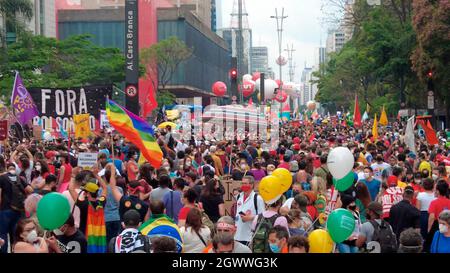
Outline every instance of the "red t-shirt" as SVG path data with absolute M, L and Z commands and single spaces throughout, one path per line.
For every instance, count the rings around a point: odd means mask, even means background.
M 441 196 L 431 202 L 429 208 L 428 212 L 431 214 L 432 213 L 434 213 L 436 219 L 443 210 L 447 210 L 450 209 L 450 199 L 446 198 Z
M 308 213 L 312 218 L 314 220 L 318 217 L 317 210 L 313 205 L 308 205 L 307 207 L 307 211 Z
M 189 207 L 183 207 L 180 211 L 178 216 L 178 220 L 186 220 L 187 216 L 187 215 L 189 212 L 191 208 Z
M 54 165 L 52 164 L 48 164 L 49 172 L 50 173 L 54 175 L 56 175 L 56 169 Z
M 413 188 L 416 193 L 422 192 L 425 190 L 418 184 L 414 183 L 410 183 L 409 186 L 413 187 Z M 416 197 L 414 197 L 411 202 L 414 207 L 416 205 L 416 201 L 417 201 Z

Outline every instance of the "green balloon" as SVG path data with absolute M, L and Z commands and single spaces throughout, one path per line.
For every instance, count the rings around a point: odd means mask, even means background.
M 354 180 L 354 174 L 351 170 L 347 175 L 340 179 L 337 179 L 333 178 L 333 183 L 338 191 L 344 191 L 346 190 L 353 184 Z
M 43 229 L 47 230 L 51 230 L 56 229 L 64 225 L 69 217 L 70 213 L 70 205 L 68 199 L 63 195 L 59 193 L 50 193 L 45 195 L 38 203 L 37 210 L 37 217 L 40 225 Z
M 335 243 L 340 243 L 344 241 L 353 233 L 355 226 L 355 220 L 351 212 L 345 209 L 340 208 L 331 212 L 328 218 L 326 223 L 328 232 Z

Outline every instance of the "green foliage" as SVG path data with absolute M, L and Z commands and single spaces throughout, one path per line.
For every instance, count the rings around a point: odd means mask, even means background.
M 157 90 L 156 81 L 164 89 L 166 85 L 170 82 L 179 65 L 184 61 L 191 57 L 193 50 L 187 47 L 185 43 L 176 37 L 169 37 L 169 38 L 158 42 L 147 48 L 142 49 L 140 53 L 140 61 L 147 69 L 147 75 L 152 81 L 155 88 Z
M 316 73 L 319 92 L 316 98 L 319 102 L 334 105 L 336 109 L 353 107 L 355 93 L 359 94 L 360 108 L 363 113 L 367 102 L 372 108 L 372 112 L 380 112 L 383 105 L 391 116 L 396 114 L 400 106 L 401 93 L 405 94 L 406 107 L 420 107 L 425 105 L 425 92 L 422 97 L 417 90 L 425 90 L 424 84 L 420 83 L 416 75 L 412 70 L 411 56 L 416 44 L 416 33 L 412 26 L 411 11 L 406 4 L 413 0 L 399 1 L 394 0 L 389 4 L 368 8 L 364 1 L 357 1 L 355 9 L 363 12 L 365 16 L 359 18 L 352 39 L 346 43 L 341 51 L 330 56 L 327 64 L 322 68 L 323 73 Z
M 125 62 L 123 54 L 116 48 L 105 48 L 94 45 L 90 40 L 90 35 L 82 35 L 80 36 L 73 36 L 65 40 L 60 41 L 52 38 L 48 38 L 41 36 L 34 36 L 27 39 L 22 39 L 18 42 L 10 45 L 7 49 L 7 58 L 0 59 L 0 73 L 4 76 L 0 83 L 0 88 L 1 94 L 9 95 L 11 91 L 14 75 L 14 70 L 19 71 L 26 87 L 34 87 L 65 88 L 87 85 L 104 84 L 109 84 L 122 82 L 125 76 L 124 68 Z

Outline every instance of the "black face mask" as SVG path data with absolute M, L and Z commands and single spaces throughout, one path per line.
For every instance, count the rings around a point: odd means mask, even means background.
M 349 208 L 350 210 L 355 211 L 356 209 L 356 205 L 351 205 L 353 206 L 348 206 L 348 210 Z

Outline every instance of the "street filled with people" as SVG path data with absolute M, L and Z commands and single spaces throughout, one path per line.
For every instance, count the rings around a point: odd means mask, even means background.
M 160 166 L 156 168 L 142 158 L 142 150 L 118 131 L 106 130 L 86 139 L 69 138 L 37 139 L 25 134 L 23 139 L 11 137 L 2 146 L 0 161 L 0 244 L 2 253 L 291 253 L 450 253 L 450 167 L 449 130 L 437 132 L 438 144 L 430 145 L 425 137 L 415 130 L 414 150 L 405 142 L 406 122 L 393 121 L 377 130 L 378 138 L 373 135 L 372 122 L 367 121 L 358 129 L 345 124 L 310 120 L 297 125 L 292 121 L 281 124 L 278 148 L 271 150 L 263 149 L 263 141 L 248 138 L 218 141 L 193 138 L 189 141 L 177 138 L 171 125 L 155 130 L 155 139 L 163 154 Z M 88 152 L 96 156 L 91 167 L 80 166 L 78 159 Z

